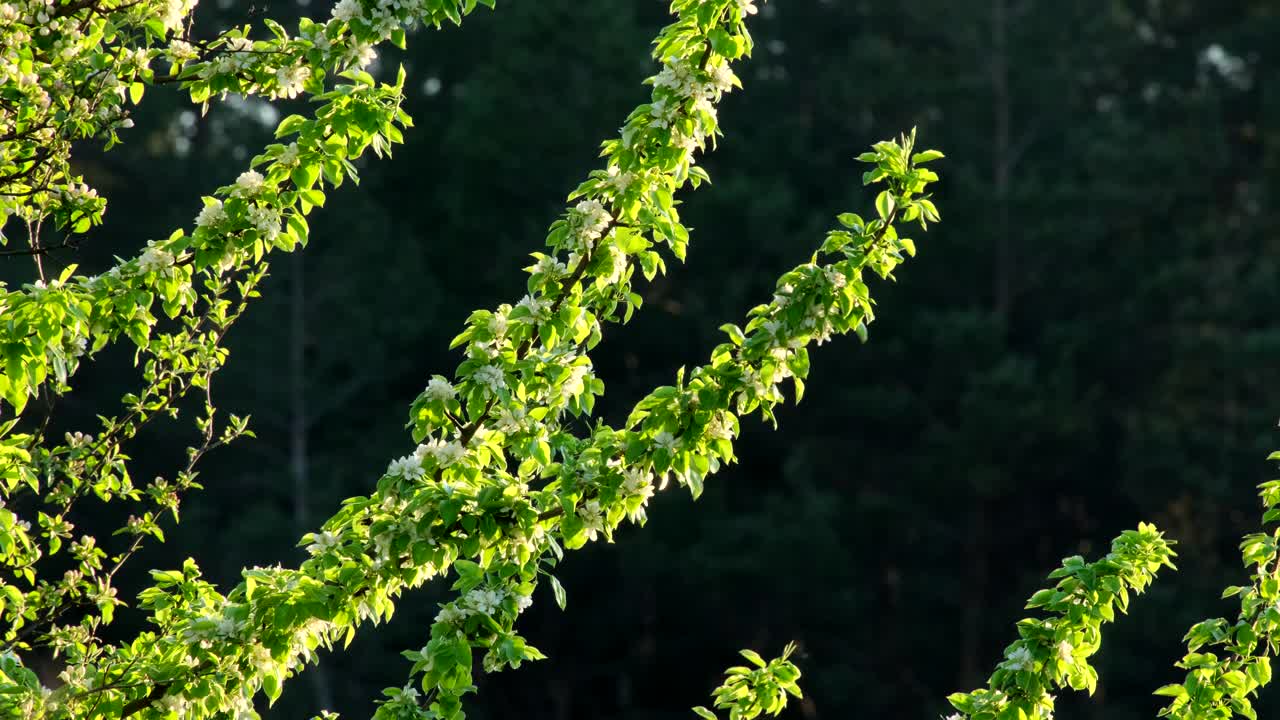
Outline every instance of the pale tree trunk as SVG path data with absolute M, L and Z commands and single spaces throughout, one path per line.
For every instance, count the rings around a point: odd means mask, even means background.
M 310 532 L 309 495 L 310 490 L 308 432 L 311 421 L 307 401 L 307 373 L 305 347 L 307 341 L 305 268 L 303 252 L 294 252 L 291 257 L 291 287 L 289 309 L 289 350 L 288 354 L 289 378 L 289 463 L 293 486 L 293 520 L 298 533 Z M 311 670 L 314 700 L 319 709 L 332 708 L 333 700 L 328 674 L 322 664 Z

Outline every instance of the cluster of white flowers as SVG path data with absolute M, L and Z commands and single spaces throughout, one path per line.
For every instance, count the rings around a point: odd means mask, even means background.
M 205 204 L 197 216 L 196 221 L 197 228 L 208 228 L 216 226 L 226 220 L 227 216 L 224 206 L 221 200 L 206 197 Z
M 577 513 L 584 524 L 584 533 L 589 540 L 594 541 L 598 538 L 598 533 L 604 530 L 604 516 L 599 502 L 593 499 L 587 501 L 577 508 Z
M 334 6 L 332 10 L 332 16 L 336 21 L 347 23 L 361 16 L 364 10 L 358 0 L 340 0 Z
M 94 437 L 90 434 L 79 432 L 69 432 L 65 434 L 65 439 L 69 447 L 73 448 L 88 447 L 93 443 Z
M 531 271 L 535 274 L 543 275 L 552 279 L 558 278 L 564 275 L 567 271 L 566 265 L 555 257 L 551 255 L 542 255 Z
M 585 389 L 585 381 L 590 376 L 591 368 L 587 365 L 575 365 L 570 368 L 568 376 L 563 380 L 560 389 L 561 399 L 567 401 L 574 397 L 579 396 Z
M 492 615 L 496 613 L 505 599 L 507 593 L 499 588 L 491 588 L 477 587 L 468 592 L 464 597 L 463 602 L 473 610 L 478 613 L 486 615 Z
M 457 625 L 473 614 L 478 614 L 492 616 L 500 609 L 507 596 L 505 590 L 498 588 L 477 587 L 469 591 L 458 601 L 444 605 L 435 618 L 435 622 L 452 625 Z M 517 595 L 517 607 L 521 610 L 531 604 L 531 600 L 522 604 L 526 597 Z
M 252 197 L 257 195 L 263 190 L 265 183 L 265 179 L 262 174 L 254 170 L 247 170 L 237 177 L 233 191 L 237 195 L 243 197 Z
M 221 637 L 226 638 L 233 638 L 239 635 L 245 626 L 244 622 L 224 614 L 213 618 L 206 618 L 213 622 L 214 631 Z
M 186 17 L 194 8 L 197 4 L 198 0 L 167 0 L 161 16 L 161 20 L 165 28 L 171 31 L 178 29 Z
M 473 380 L 493 392 L 497 392 L 505 387 L 505 383 L 503 371 L 498 367 L 491 365 L 485 365 L 476 369 L 472 375 Z
M 607 250 L 610 262 L 608 273 L 601 275 L 603 281 L 609 284 L 615 284 L 621 280 L 628 266 L 628 261 L 626 253 L 620 248 L 615 245 L 609 245 Z
M 292 168 L 298 164 L 300 157 L 300 151 L 296 141 L 286 146 L 277 158 L 277 162 L 282 166 L 288 168 Z
M 279 234 L 281 227 L 281 212 L 274 207 L 266 205 L 256 205 L 249 208 L 247 215 L 247 219 L 258 231 L 266 242 L 272 242 Z
M 148 246 L 144 252 L 140 255 L 138 262 L 139 269 L 143 272 L 150 272 L 162 270 L 173 265 L 175 261 L 174 255 L 170 252 L 158 247 L 153 244 Z
M 717 413 L 708 423 L 706 429 L 706 433 L 709 438 L 717 440 L 732 440 L 734 437 L 732 426 L 726 417 L 724 413 Z
M 364 43 L 356 43 L 351 46 L 343 56 L 343 60 L 348 68 L 352 67 L 362 69 L 366 67 L 377 58 L 377 52 L 372 44 Z
M 387 474 L 400 477 L 412 481 L 422 478 L 425 474 L 425 470 L 422 465 L 420 459 L 414 456 L 405 456 L 394 460 L 390 463 L 387 470 Z
M 645 503 L 654 495 L 654 489 L 651 473 L 647 470 L 636 467 L 628 467 L 623 474 L 622 489 L 627 496 L 640 496 Z
M 519 432 L 524 429 L 526 421 L 525 411 L 522 407 L 518 407 L 513 408 L 503 407 L 494 423 L 494 429 L 506 435 L 511 435 Z
M 180 717 L 184 717 L 187 713 L 190 703 L 181 692 L 173 695 L 166 695 L 155 701 L 152 705 L 165 712 L 174 714 Z
M 60 192 L 64 202 L 79 204 L 99 199 L 97 191 L 86 184 L 73 182 L 67 184 Z
M 550 304 L 547 300 L 530 295 L 526 295 L 517 305 L 517 307 L 523 307 L 528 311 L 529 315 L 533 322 L 540 322 L 547 319 Z
M 618 194 L 625 193 L 627 189 L 635 180 L 635 174 L 629 171 L 621 171 L 616 165 L 610 164 L 607 170 L 607 174 L 608 182 Z
M 424 444 L 419 445 L 415 451 L 415 456 L 420 461 L 428 456 L 432 457 L 440 468 L 448 467 L 462 459 L 467 451 L 459 442 L 454 441 L 448 442 L 435 438 Z
M 293 99 L 302 91 L 304 83 L 308 80 L 311 74 L 311 70 L 303 65 L 280 67 L 275 74 L 277 83 L 276 96 Z
M 1009 669 L 1015 671 L 1023 671 L 1030 670 L 1033 666 L 1033 659 L 1030 650 L 1023 645 L 1019 645 L 1007 655 L 1007 660 L 1001 665 Z
M 674 452 L 677 446 L 677 440 L 670 432 L 663 430 L 654 435 L 653 441 L 656 448 L 664 450 L 668 452 Z
M 426 397 L 431 400 L 443 402 L 454 399 L 456 394 L 456 390 L 450 382 L 441 376 L 437 375 L 432 377 L 427 386 L 425 393 Z
M 1075 664 L 1074 647 L 1067 639 L 1059 642 L 1056 648 L 1059 662 L 1069 666 Z
M 190 43 L 179 38 L 174 38 L 170 43 L 166 53 L 172 62 L 177 63 L 183 63 L 195 59 L 199 56 L 195 47 Z
M 340 540 L 337 535 L 328 530 L 317 533 L 311 534 L 312 542 L 305 548 L 311 555 L 318 555 L 338 545 Z
M 584 245 L 589 248 L 608 228 L 613 219 L 609 212 L 599 201 L 592 199 L 580 201 L 571 212 L 569 216 L 569 221 L 572 234 Z
M 668 128 L 672 122 L 676 119 L 679 109 L 677 105 L 664 98 L 658 100 L 651 104 L 650 110 L 650 114 L 653 119 L 650 125 L 660 128 Z

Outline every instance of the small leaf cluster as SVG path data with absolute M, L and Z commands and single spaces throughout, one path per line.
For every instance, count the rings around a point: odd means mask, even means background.
M 789 695 L 799 699 L 803 696 L 798 684 L 801 672 L 789 659 L 798 647 L 793 643 L 789 643 L 780 656 L 767 662 L 757 653 L 751 650 L 743 650 L 739 653 L 755 667 L 735 666 L 726 671 L 727 679 L 713 693 L 715 709 L 728 711 L 728 720 L 752 720 L 765 712 L 776 717 L 786 706 Z M 717 714 L 703 706 L 697 706 L 692 710 L 704 720 L 718 720 Z

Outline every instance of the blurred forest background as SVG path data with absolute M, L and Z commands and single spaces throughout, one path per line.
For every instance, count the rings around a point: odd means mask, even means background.
M 472 717 L 561 720 L 688 718 L 744 645 L 768 654 L 797 639 L 807 696 L 792 718 L 937 717 L 949 692 L 979 686 L 1014 635 L 1023 601 L 1066 554 L 1102 555 L 1114 534 L 1150 519 L 1178 541 L 1180 573 L 1166 574 L 1105 639 L 1098 696 L 1064 699 L 1061 716 L 1115 720 L 1154 716 L 1153 688 L 1174 680 L 1182 632 L 1202 616 L 1232 613 L 1219 590 L 1244 578 L 1235 543 L 1258 522 L 1253 487 L 1274 471 L 1263 458 L 1280 444 L 1280 222 L 1280 2 L 1263 0 L 774 0 L 754 19 L 755 56 L 739 69 L 746 87 L 723 103 L 721 148 L 704 160 L 715 184 L 683 197 L 694 236 L 688 263 L 643 289 L 647 305 L 630 325 L 609 331 L 594 358 L 607 387 L 602 416 L 616 423 L 642 394 L 722 340 L 717 328 L 769 296 L 776 275 L 808 256 L 837 212 L 870 207 L 854 157 L 871 143 L 919 125 L 922 145 L 947 152 L 936 202 L 944 215 L 894 285 L 876 284 L 881 313 L 867 346 L 845 339 L 819 349 L 805 402 L 783 411 L 779 432 L 746 420 L 739 465 L 719 474 L 696 505 L 681 491 L 657 498 L 649 525 L 570 557 L 560 574 L 570 594 L 567 614 L 541 594 L 523 629 L 552 659 L 483 680 Z M 667 16 L 660 0 L 503 0 L 454 29 L 414 33 L 407 53 L 383 51 L 380 74 L 409 69 L 414 128 L 391 161 L 365 163 L 362 183 L 330 194 L 304 254 L 277 259 L 263 299 L 231 334 L 232 362 L 214 386 L 222 410 L 250 414 L 259 437 L 211 456 L 178 530 L 137 562 L 137 589 L 146 567 L 176 567 L 188 553 L 218 582 L 232 582 L 242 566 L 300 560 L 295 542 L 348 496 L 369 490 L 389 459 L 407 449 L 406 407 L 432 373 L 450 374 L 459 357 L 445 348 L 470 311 L 521 297 L 526 263 L 577 181 L 597 165 L 596 148 L 647 95 L 648 43 Z M 111 200 L 106 223 L 79 252 L 55 257 L 95 273 L 194 217 L 200 195 L 234 179 L 288 108 L 254 101 L 217 105 L 204 117 L 174 92 L 150 92 L 123 147 L 85 161 L 84 172 Z M 302 718 L 323 707 L 366 718 L 381 687 L 403 683 L 408 664 L 397 653 L 424 645 L 440 588 L 406 598 L 390 628 L 372 629 L 290 686 L 267 718 Z M 127 358 L 105 354 L 69 400 L 64 419 L 78 427 L 139 382 Z M 204 32 L 263 16 L 328 15 L 326 3 L 205 1 L 195 15 Z M 140 472 L 170 472 L 195 430 L 181 422 L 149 429 L 134 450 Z M 28 260 L 9 259 L 5 278 L 30 277 Z M 1275 692 L 1263 701 L 1264 716 L 1280 712 Z

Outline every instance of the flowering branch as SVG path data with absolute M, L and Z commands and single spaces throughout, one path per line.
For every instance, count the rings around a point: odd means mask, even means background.
M 1144 523 L 1135 530 L 1126 531 L 1113 541 L 1111 552 L 1103 559 L 1088 564 L 1079 556 L 1069 557 L 1048 578 L 1062 578 L 1054 587 L 1036 592 L 1026 606 L 1052 613 L 1050 617 L 1025 619 L 1018 622 L 1019 639 L 1005 648 L 1004 657 L 984 689 L 950 695 L 948 700 L 958 711 L 945 720 L 1004 720 L 1008 718 L 1052 720 L 1055 700 L 1051 690 L 1066 688 L 1094 693 L 1098 672 L 1087 662 L 1101 647 L 1103 624 L 1114 621 L 1116 609 L 1126 613 L 1131 592 L 1140 594 L 1148 587 L 1161 567 L 1174 568 L 1172 546 L 1154 526 Z

